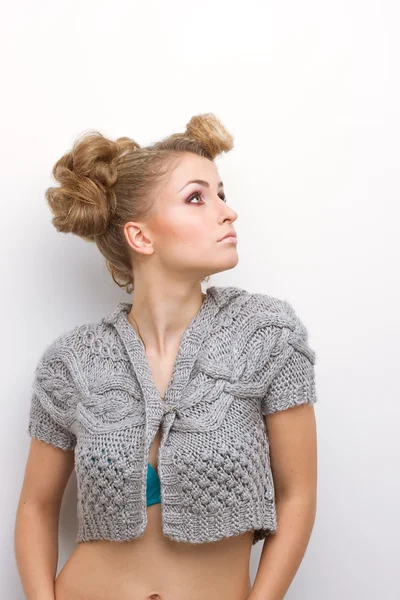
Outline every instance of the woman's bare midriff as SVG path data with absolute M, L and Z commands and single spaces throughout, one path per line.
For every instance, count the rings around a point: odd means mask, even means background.
M 79 543 L 57 576 L 55 584 L 55 600 L 188 600 L 246 600 L 251 590 L 249 566 L 253 535 L 252 531 L 236 536 L 209 543 L 197 544 L 190 544 L 174 541 L 164 536 L 161 530 L 161 504 L 154 504 L 147 508 L 148 522 L 144 535 L 129 542 L 94 541 Z
M 147 506 L 148 522 L 143 536 L 127 542 L 116 542 L 101 540 L 79 543 L 57 576 L 55 584 L 55 600 L 188 600 L 247 600 L 251 587 L 249 567 L 253 536 L 253 530 L 231 537 L 212 542 L 193 544 L 173 541 L 162 533 L 161 503 Z M 149 461 L 157 472 L 157 456 L 161 435 L 159 430 L 150 449 Z

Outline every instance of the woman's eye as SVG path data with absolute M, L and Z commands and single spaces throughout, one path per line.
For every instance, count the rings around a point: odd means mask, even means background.
M 198 197 L 196 198 L 200 198 L 200 193 L 196 193 L 192 195 L 188 200 L 188 202 L 191 202 L 192 199 Z
M 194 194 L 188 199 L 188 202 L 192 202 L 190 201 L 194 198 L 200 198 L 201 196 L 202 195 L 198 192 Z M 221 194 L 223 195 L 219 196 L 224 202 L 226 202 L 226 198 L 225 194 Z

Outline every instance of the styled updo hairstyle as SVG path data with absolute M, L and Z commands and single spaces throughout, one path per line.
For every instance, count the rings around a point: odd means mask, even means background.
M 45 195 L 53 215 L 52 223 L 59 232 L 75 234 L 90 242 L 95 242 L 105 259 L 107 268 L 116 284 L 130 294 L 134 288 L 134 255 L 125 238 L 123 228 L 126 222 L 146 220 L 150 216 L 152 208 L 151 191 L 160 186 L 183 152 L 192 152 L 213 161 L 216 156 L 233 148 L 233 137 L 211 112 L 191 117 L 184 133 L 176 133 L 144 148 L 128 137 L 121 137 L 113 141 L 96 131 L 83 134 L 75 142 L 71 150 L 58 160 L 51 173 L 61 186 L 48 188 Z

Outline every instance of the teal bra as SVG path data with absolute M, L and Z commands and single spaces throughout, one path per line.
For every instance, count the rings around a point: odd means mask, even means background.
M 150 463 L 148 463 L 147 478 L 147 490 L 146 494 L 147 498 L 147 506 L 149 506 L 157 503 L 161 503 L 160 490 L 160 482 L 159 477 L 157 473 Z

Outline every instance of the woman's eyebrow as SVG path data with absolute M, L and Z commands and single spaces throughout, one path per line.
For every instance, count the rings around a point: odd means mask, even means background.
M 210 187 L 209 183 L 206 181 L 199 179 L 194 179 L 196 180 L 191 180 L 186 183 L 179 191 L 181 191 L 185 187 L 191 183 L 197 183 L 205 186 L 206 187 Z M 222 187 L 223 187 L 223 183 L 221 180 L 218 184 L 218 189 Z

